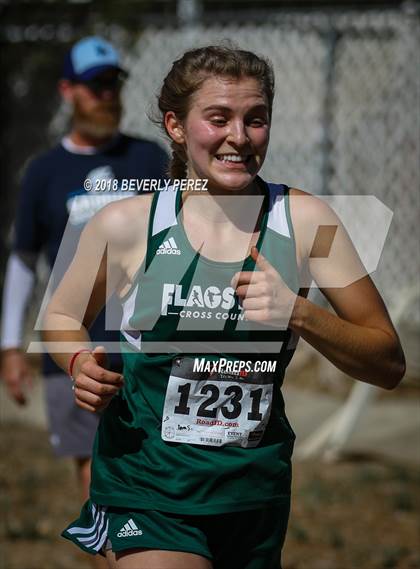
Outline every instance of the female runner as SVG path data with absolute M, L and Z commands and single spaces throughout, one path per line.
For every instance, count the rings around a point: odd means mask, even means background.
M 72 376 L 77 403 L 83 408 L 102 413 L 93 453 L 91 496 L 78 519 L 62 534 L 90 553 L 106 553 L 110 566 L 120 569 L 278 569 L 289 515 L 291 472 L 290 460 L 295 436 L 286 417 L 280 388 L 299 335 L 346 373 L 358 379 L 389 389 L 395 387 L 404 375 L 404 357 L 397 336 L 379 294 L 363 268 L 341 223 L 320 199 L 281 184 L 267 183 L 257 176 L 268 148 L 274 88 L 273 72 L 268 62 L 250 52 L 215 45 L 186 52 L 173 66 L 164 81 L 159 100 L 162 122 L 173 148 L 171 178 L 193 181 L 186 192 L 173 187 L 150 196 L 125 199 L 102 209 L 86 227 L 73 262 L 51 302 L 46 316 L 47 342 L 66 342 L 66 349 L 51 355 Z M 113 290 L 120 296 L 124 311 L 121 333 L 125 377 L 107 369 L 104 348 L 90 346 L 87 329 Z M 306 291 L 314 279 L 334 309 L 335 315 L 306 299 Z

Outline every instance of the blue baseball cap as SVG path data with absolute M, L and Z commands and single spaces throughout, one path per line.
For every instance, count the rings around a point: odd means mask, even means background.
M 64 63 L 62 77 L 74 81 L 88 81 L 100 73 L 109 69 L 116 69 L 123 71 L 120 65 L 120 59 L 116 50 L 109 42 L 98 36 L 89 36 L 77 42 L 66 55 Z

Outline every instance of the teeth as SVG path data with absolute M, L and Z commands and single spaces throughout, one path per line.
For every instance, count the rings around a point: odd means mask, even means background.
M 217 155 L 217 158 L 222 161 L 227 162 L 234 162 L 238 163 L 241 162 L 245 162 L 247 157 L 245 156 L 238 155 L 232 154 L 227 154 L 225 155 Z

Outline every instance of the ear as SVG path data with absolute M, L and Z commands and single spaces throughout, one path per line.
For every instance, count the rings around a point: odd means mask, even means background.
M 164 122 L 166 130 L 173 141 L 179 144 L 184 144 L 185 140 L 185 136 L 184 129 L 182 122 L 178 119 L 173 111 L 168 111 L 165 115 Z
M 61 79 L 58 83 L 58 90 L 61 96 L 66 102 L 71 103 L 73 102 L 74 96 L 74 84 L 70 81 L 66 79 Z

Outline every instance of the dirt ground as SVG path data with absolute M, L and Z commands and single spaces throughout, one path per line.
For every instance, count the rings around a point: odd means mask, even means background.
M 314 462 L 296 463 L 294 467 L 293 505 L 283 560 L 285 569 L 420 569 L 419 485 L 420 471 L 411 467 L 353 456 L 337 464 Z M 0 473 L 1 507 L 1 569 L 84 569 L 90 567 L 89 563 L 76 547 L 59 537 L 60 530 L 78 514 L 79 499 L 74 482 L 72 464 L 64 460 L 52 459 L 46 430 L 11 423 L 2 426 L 0 430 L 2 465 Z
M 420 469 L 405 462 L 397 462 L 375 454 L 346 455 L 342 461 L 330 464 L 318 461 L 294 462 L 292 508 L 287 538 L 283 553 L 283 569 L 420 569 Z M 0 424 L 0 569 L 89 569 L 91 565 L 88 557 L 59 535 L 61 530 L 78 515 L 80 504 L 71 461 L 54 459 L 49 444 L 47 431 L 43 428 L 20 423 L 11 419 Z M 316 372 L 315 363 L 309 359 L 290 380 L 295 386 L 313 393 L 328 392 L 343 400 L 353 384 L 345 378 L 331 382 L 323 370 Z M 394 392 L 380 392 L 379 398 L 419 399 L 419 379 L 415 381 L 405 381 Z

